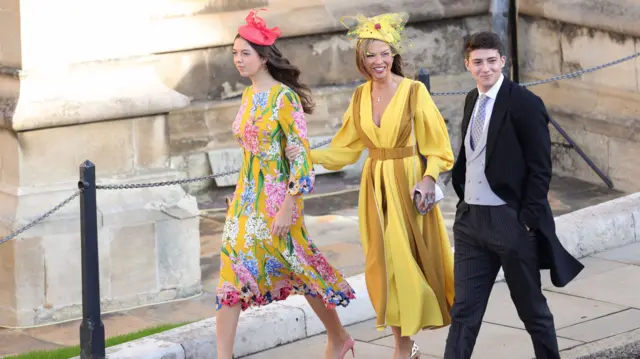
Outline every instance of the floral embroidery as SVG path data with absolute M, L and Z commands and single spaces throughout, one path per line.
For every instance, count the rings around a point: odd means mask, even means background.
M 282 181 L 276 181 L 276 178 L 279 177 L 279 173 L 274 176 L 266 175 L 266 181 L 265 185 L 266 203 L 267 215 L 274 218 L 279 208 L 282 204 L 285 198 L 286 192 L 286 184 Z
M 216 302 L 219 309 L 223 305 L 232 306 L 240 303 L 243 310 L 253 306 L 259 306 L 284 299 L 293 294 L 320 296 L 327 307 L 332 308 L 338 305 L 347 306 L 355 294 L 340 272 L 331 266 L 309 238 L 303 219 L 303 199 L 296 196 L 293 206 L 291 231 L 285 237 L 271 237 L 271 225 L 288 193 L 294 196 L 312 192 L 314 175 L 310 161 L 307 128 L 299 97 L 288 87 L 281 85 L 273 87 L 270 91 L 254 94 L 249 90 L 245 92 L 240 109 L 232 125 L 232 131 L 243 149 L 243 165 L 223 229 L 221 253 L 220 279 L 216 292 Z M 286 144 L 294 144 L 303 150 L 298 157 L 290 161 L 283 155 Z

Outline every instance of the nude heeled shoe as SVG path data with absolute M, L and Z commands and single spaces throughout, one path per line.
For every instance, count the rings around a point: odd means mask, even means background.
M 355 346 L 355 342 L 353 338 L 349 337 L 344 344 L 340 355 L 340 359 L 344 359 L 349 350 L 352 352 L 352 356 L 355 357 L 354 346 Z

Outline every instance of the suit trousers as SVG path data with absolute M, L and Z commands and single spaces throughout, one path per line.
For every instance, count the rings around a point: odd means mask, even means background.
M 458 207 L 453 230 L 455 247 L 454 258 L 454 276 L 455 298 L 451 313 L 452 321 L 446 343 L 444 359 L 467 359 L 471 357 L 494 282 L 501 266 L 504 271 L 506 283 L 518 314 L 531 338 L 537 359 L 560 359 L 553 317 L 542 291 L 536 237 L 519 221 L 517 211 L 507 205 L 497 206 L 487 206 L 469 205 L 463 202 Z

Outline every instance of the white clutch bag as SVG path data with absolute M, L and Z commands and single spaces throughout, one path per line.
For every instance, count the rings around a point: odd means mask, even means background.
M 418 212 L 422 215 L 424 215 L 428 213 L 428 211 L 422 212 L 418 205 L 424 198 L 424 193 L 423 193 L 418 189 L 416 189 L 413 194 L 413 201 L 416 208 Z M 440 202 L 444 197 L 443 191 L 442 190 L 440 186 L 436 183 L 435 184 L 435 200 L 433 204 L 434 205 Z M 428 203 L 429 206 L 432 203 Z

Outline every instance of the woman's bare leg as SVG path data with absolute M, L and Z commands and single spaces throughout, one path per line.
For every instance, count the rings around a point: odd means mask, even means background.
M 341 322 L 337 312 L 335 309 L 328 309 L 325 305 L 322 299 L 318 296 L 314 297 L 307 294 L 306 298 L 310 305 L 325 327 L 327 333 L 328 341 L 324 359 L 339 359 L 344 345 L 350 337 Z
M 231 307 L 224 305 L 216 312 L 216 328 L 217 350 L 217 359 L 233 359 L 233 350 L 236 332 L 238 324 L 241 308 L 240 302 Z

